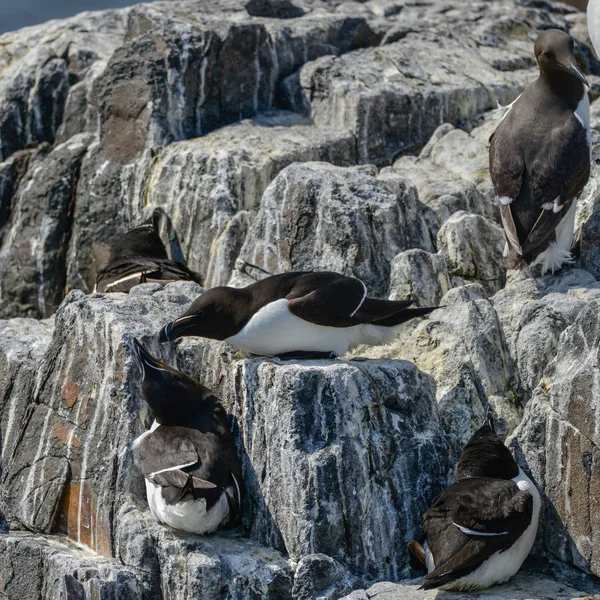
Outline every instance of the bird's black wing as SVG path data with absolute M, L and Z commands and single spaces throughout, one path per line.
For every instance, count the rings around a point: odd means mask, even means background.
M 529 492 L 520 490 L 513 481 L 483 478 L 469 478 L 458 481 L 445 489 L 424 516 L 424 525 L 428 546 L 432 554 L 436 568 L 425 577 L 424 589 L 438 587 L 472 572 L 485 560 L 495 553 L 509 549 L 523 533 L 531 523 L 533 508 L 533 497 Z
M 184 500 L 205 498 L 207 510 L 211 509 L 223 492 L 232 497 L 230 502 L 231 520 L 235 520 L 239 514 L 241 502 L 241 472 L 234 443 L 230 436 L 198 431 L 192 428 L 160 426 L 142 440 L 138 449 L 142 472 L 146 478 L 161 486 L 163 499 L 170 505 Z M 228 487 L 233 489 L 232 495 L 226 491 Z
M 406 309 L 413 303 L 409 301 L 397 301 L 372 299 L 367 297 L 367 287 L 363 282 L 357 279 L 333 273 L 312 273 L 300 277 L 287 296 L 289 300 L 288 307 L 291 313 L 306 321 L 323 326 L 346 327 L 367 323 L 389 326 L 397 325 L 413 317 L 430 312 L 435 308 L 426 308 Z
M 528 144 L 525 151 L 519 137 L 524 131 L 519 125 L 519 108 L 517 103 L 491 137 L 490 152 L 490 173 L 497 197 L 500 201 L 500 207 L 503 224 L 509 244 L 518 256 L 525 257 L 552 240 L 555 229 L 570 208 L 572 202 L 582 191 L 589 178 L 590 168 L 590 158 L 586 130 L 572 113 L 567 113 L 560 126 L 548 127 L 540 126 L 531 130 L 535 143 Z M 500 199 L 511 199 L 510 203 L 504 202 Z

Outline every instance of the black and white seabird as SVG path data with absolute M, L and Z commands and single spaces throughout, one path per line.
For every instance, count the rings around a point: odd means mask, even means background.
M 227 416 L 218 399 L 205 387 L 185 374 L 167 366 L 152 357 L 134 338 L 130 345 L 143 370 L 142 393 L 155 418 L 152 428 L 136 439 L 133 444 L 134 456 L 145 478 L 148 504 L 153 516 L 160 522 L 180 530 L 198 534 L 212 533 L 221 525 L 235 523 L 240 514 L 242 478 L 235 445 L 231 435 Z
M 162 209 L 155 209 L 151 221 L 136 227 L 125 233 L 112 247 L 108 263 L 98 274 L 94 291 L 103 293 L 108 292 L 127 292 L 136 285 L 147 282 L 156 282 L 164 284 L 180 280 L 190 280 L 201 284 L 201 279 L 198 274 L 190 270 L 184 262 L 169 259 L 166 249 L 159 235 L 160 220 L 167 217 Z
M 490 418 L 487 423 L 474 433 L 461 454 L 456 473 L 456 482 L 443 491 L 423 517 L 426 542 L 423 547 L 413 540 L 408 546 L 414 559 L 424 562 L 428 572 L 424 579 L 423 589 L 440 588 L 447 590 L 472 590 L 483 589 L 504 582 L 517 573 L 532 547 L 536 536 L 541 505 L 540 495 L 532 482 L 519 467 L 508 449 L 496 434 Z
M 534 50 L 540 73 L 538 77 L 509 108 L 490 140 L 490 173 L 500 207 L 502 220 L 507 240 L 505 251 L 508 269 L 522 269 L 533 264 L 540 264 L 544 273 L 560 269 L 563 264 L 573 262 L 571 253 L 577 200 L 589 178 L 591 158 L 591 139 L 587 80 L 578 67 L 573 52 L 575 41 L 567 34 L 555 28 L 542 33 L 536 41 Z
M 163 328 L 160 333 L 161 341 L 173 340 L 182 336 L 198 336 L 224 340 L 250 353 L 266 356 L 279 356 L 292 353 L 316 355 L 339 356 L 360 344 L 381 345 L 391 342 L 397 334 L 397 326 L 415 317 L 429 313 L 436 308 L 408 308 L 410 301 L 379 300 L 368 298 L 366 285 L 358 279 L 330 272 L 294 272 L 271 276 L 244 288 L 217 287 L 208 290 L 195 300 L 184 315 Z

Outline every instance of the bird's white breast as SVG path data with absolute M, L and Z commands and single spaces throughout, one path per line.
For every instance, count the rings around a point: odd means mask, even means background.
M 156 520 L 179 530 L 202 535 L 216 531 L 221 524 L 228 520 L 229 514 L 229 505 L 224 492 L 211 510 L 206 511 L 206 503 L 204 499 L 185 501 L 170 505 L 163 500 L 161 487 L 149 480 L 145 479 L 148 504 L 151 512 Z M 228 493 L 233 496 L 233 488 L 228 488 Z
M 503 552 L 497 552 L 487 559 L 473 572 L 440 588 L 446 590 L 467 590 L 484 589 L 496 584 L 505 582 L 518 572 L 522 564 L 529 554 L 533 545 L 537 533 L 541 504 L 541 500 L 538 490 L 523 471 L 519 468 L 519 475 L 513 479 L 521 491 L 527 491 L 533 496 L 533 508 L 531 522 L 518 540 L 507 550 Z
M 288 299 L 280 299 L 268 304 L 255 313 L 250 320 L 239 333 L 226 340 L 245 351 L 260 355 L 272 356 L 290 352 L 304 351 L 309 352 L 332 352 L 339 356 L 360 344 L 380 345 L 391 342 L 396 334 L 393 327 L 387 327 L 365 324 L 348 327 L 332 327 L 313 324 L 294 315 L 288 310 Z
M 591 152 L 592 148 L 591 139 L 590 110 L 590 104 L 588 94 L 584 90 L 584 95 L 582 99 L 579 103 L 574 113 L 575 116 L 586 131 L 586 137 L 591 159 Z

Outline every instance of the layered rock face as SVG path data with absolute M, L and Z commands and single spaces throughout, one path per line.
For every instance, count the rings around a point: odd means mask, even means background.
M 0 579 L 0 597 L 23 600 L 43 598 L 293 600 L 435 597 L 402 580 L 417 574 L 409 568 L 405 542 L 421 536 L 421 515 L 452 478 L 460 450 L 490 407 L 525 471 L 531 473 L 544 497 L 542 522 L 529 573 L 491 593 L 490 598 L 570 598 L 600 592 L 594 576 L 600 576 L 597 365 L 600 256 L 596 165 L 580 203 L 581 259 L 555 275 L 505 273 L 503 254 L 504 239 L 487 169 L 487 150 L 497 104 L 511 102 L 536 75 L 531 42 L 539 28 L 560 27 L 581 38 L 579 53 L 596 95 L 600 66 L 584 43 L 585 17 L 564 4 L 523 0 L 484 2 L 369 0 L 364 3 L 257 1 L 206 2 L 175 0 L 74 17 L 0 36 L 0 317 Z M 325 268 L 361 278 L 375 297 L 409 298 L 419 306 L 442 306 L 426 318 L 405 323 L 396 342 L 386 347 L 360 348 L 340 360 L 285 360 L 248 357 L 224 343 L 192 338 L 160 346 L 158 328 L 182 314 L 203 289 L 192 283 L 138 285 L 130 294 L 90 294 L 111 243 L 158 205 L 172 217 L 187 263 L 204 277 L 205 286 L 246 285 L 273 273 Z M 227 407 L 244 474 L 244 518 L 239 528 L 204 537 L 183 534 L 154 523 L 147 506 L 143 479 L 133 463 L 130 443 L 153 422 L 139 389 L 141 375 L 124 342 L 135 335 L 156 355 L 214 389 Z M 600 103 L 592 104 L 593 142 L 600 142 Z

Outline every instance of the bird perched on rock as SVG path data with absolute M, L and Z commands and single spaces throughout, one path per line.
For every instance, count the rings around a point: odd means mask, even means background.
M 201 279 L 199 275 L 188 268 L 181 257 L 181 261 L 176 261 L 169 259 L 166 249 L 159 235 L 160 220 L 167 217 L 162 209 L 155 209 L 151 221 L 130 230 L 122 236 L 112 247 L 108 263 L 98 274 L 94 291 L 103 292 L 127 292 L 136 285 L 147 282 L 156 282 L 164 284 L 179 280 L 190 280 L 201 284 Z
M 206 388 L 192 378 L 154 359 L 134 338 L 129 345 L 143 370 L 142 393 L 155 418 L 152 428 L 136 439 L 133 444 L 134 456 L 145 478 L 148 503 L 153 516 L 160 522 L 180 530 L 198 534 L 212 533 L 221 525 L 234 523 L 240 515 L 242 478 L 235 445 L 230 432 L 227 416 L 218 399 Z
M 554 271 L 572 260 L 571 251 L 577 200 L 589 178 L 591 158 L 591 140 L 587 80 L 578 67 L 573 53 L 575 41 L 567 34 L 555 28 L 542 33 L 535 43 L 534 50 L 540 73 L 538 77 L 510 107 L 491 138 L 490 153 L 490 173 L 500 207 L 507 243 L 505 252 L 508 269 L 522 269 L 532 264 L 540 264 L 543 272 Z
M 436 308 L 408 308 L 411 302 L 368 299 L 366 285 L 358 279 L 330 272 L 293 272 L 271 276 L 244 288 L 217 287 L 208 290 L 195 300 L 184 315 L 163 328 L 160 333 L 161 341 L 173 340 L 182 336 L 198 336 L 224 340 L 250 353 L 269 356 L 282 355 L 339 356 L 361 344 L 381 345 L 391 342 L 397 334 L 396 327 L 414 317 L 429 313 Z
M 413 557 L 429 571 L 424 580 L 423 588 L 427 589 L 440 587 L 447 590 L 470 590 L 483 589 L 506 581 L 517 572 L 532 548 L 537 532 L 541 501 L 540 496 L 535 486 L 519 467 L 508 449 L 495 433 L 490 417 L 487 423 L 473 434 L 461 454 L 456 473 L 456 482 L 443 491 L 423 517 L 426 542 L 424 548 L 414 541 L 407 544 Z

